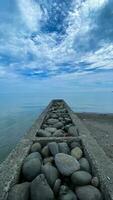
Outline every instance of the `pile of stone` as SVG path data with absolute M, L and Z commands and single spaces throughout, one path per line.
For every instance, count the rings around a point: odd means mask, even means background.
M 48 113 L 45 118 L 41 128 L 37 131 L 36 136 L 41 137 L 59 137 L 74 136 L 78 136 L 78 132 L 76 126 L 74 126 L 66 108 L 65 108 L 63 103 L 56 103 L 49 109 Z
M 99 179 L 92 175 L 91 168 L 87 158 L 84 157 L 84 154 L 80 143 L 76 141 L 66 142 L 65 141 L 56 143 L 58 142 L 53 141 L 46 144 L 35 142 L 31 147 L 30 153 L 25 159 L 22 166 L 20 178 L 20 183 L 13 186 L 9 193 L 8 200 L 103 200 L 102 194 L 99 188 Z

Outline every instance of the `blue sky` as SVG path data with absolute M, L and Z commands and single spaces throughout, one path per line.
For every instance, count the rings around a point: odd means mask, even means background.
M 1 0 L 0 3 L 0 91 L 7 92 L 12 90 L 17 91 L 18 87 L 24 91 L 29 87 L 29 90 L 45 90 L 48 85 L 48 91 L 58 90 L 75 91 L 113 91 L 113 9 L 113 0 L 62 0 L 5 0 Z

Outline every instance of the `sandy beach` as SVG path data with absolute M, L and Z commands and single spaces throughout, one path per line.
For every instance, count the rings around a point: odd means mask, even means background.
M 102 147 L 106 154 L 112 161 L 113 163 L 113 114 L 104 114 L 88 113 L 76 113 L 79 118 L 83 121 L 84 125 L 88 128 L 92 135 L 97 141 L 98 144 Z

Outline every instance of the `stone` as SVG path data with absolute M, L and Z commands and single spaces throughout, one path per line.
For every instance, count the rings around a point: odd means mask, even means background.
M 25 162 L 24 163 L 22 167 L 22 172 L 25 179 L 25 180 L 30 181 L 31 181 L 39 174 L 40 174 L 41 167 L 41 163 L 39 159 L 38 158 L 35 158 L 31 159 Z
M 54 195 L 52 190 L 47 182 L 47 181 L 44 175 L 42 174 L 41 174 L 35 178 L 32 182 L 31 184 L 30 191 L 31 195 L 29 196 L 31 196 L 31 200 L 54 200 Z
M 91 184 L 95 187 L 99 187 L 99 181 L 98 177 L 93 177 L 91 181 Z
M 59 120 L 57 119 L 51 118 L 47 120 L 47 122 L 49 125 L 53 125 L 59 122 Z
M 83 153 L 81 149 L 79 147 L 75 147 L 75 148 L 71 150 L 71 156 L 75 157 L 78 161 L 81 157 L 82 157 Z
M 60 122 L 55 123 L 53 126 L 57 129 L 61 129 L 63 127 L 63 123 L 59 121 Z
M 71 126 L 68 128 L 68 132 L 70 136 L 75 136 L 73 137 L 78 136 L 78 134 L 77 130 L 75 126 Z
M 45 165 L 43 165 L 41 171 L 45 176 L 48 183 L 51 187 L 52 189 L 54 185 L 56 180 L 57 180 L 59 175 L 58 171 L 54 166 L 47 164 Z
M 70 150 L 68 144 L 65 142 L 60 142 L 62 143 L 58 143 L 59 149 L 59 153 L 63 153 L 68 154 L 70 153 Z
M 46 127 L 48 128 L 44 129 L 52 134 L 56 131 L 57 131 L 57 129 L 53 127 Z
M 76 171 L 80 169 L 80 165 L 78 161 L 73 157 L 69 155 L 62 153 L 58 153 L 57 155 L 56 153 L 55 159 L 55 163 L 59 171 L 62 175 L 69 176 Z
M 90 164 L 89 163 L 87 159 L 83 157 L 83 159 L 82 157 L 79 161 L 80 165 L 80 169 L 86 171 L 91 172 Z
M 55 182 L 53 189 L 55 195 L 58 195 L 60 189 L 61 183 L 61 179 L 57 179 Z
M 58 152 L 59 154 L 59 150 L 58 145 L 56 142 L 50 142 L 49 144 L 48 142 L 48 146 L 50 151 L 53 156 L 55 156 Z
M 43 129 L 39 129 L 37 133 L 36 132 L 36 136 L 41 137 L 51 137 L 51 133 Z
M 72 122 L 71 118 L 65 117 L 65 120 L 66 124 L 70 124 Z
M 76 147 L 82 148 L 81 147 L 80 142 L 74 141 L 72 142 L 71 142 L 70 146 L 71 150 Z
M 52 163 L 54 162 L 54 158 L 51 156 L 52 157 L 48 157 L 43 160 L 43 162 L 44 164 L 49 163 L 53 164 Z
M 44 146 L 41 152 L 41 153 L 43 156 L 45 158 L 50 156 L 50 152 L 47 144 L 46 146 Z
M 91 186 L 92 185 L 89 185 L 85 186 L 81 186 L 76 188 L 76 192 L 77 196 L 79 199 L 80 200 L 103 200 L 101 192 L 95 187 Z
M 64 135 L 64 131 L 63 133 L 62 129 L 58 129 L 60 130 L 56 130 L 53 134 L 54 137 L 63 137 Z
M 9 192 L 8 197 L 8 199 L 6 200 L 29 200 L 29 193 L 30 183 L 26 182 L 23 183 L 14 185 Z
M 31 146 L 31 152 L 41 152 L 41 144 L 37 142 L 35 143 Z
M 32 152 L 34 153 L 30 153 L 25 159 L 24 162 L 29 161 L 29 160 L 37 158 L 41 160 L 39 161 L 42 161 L 42 157 L 40 153 L 38 152 Z
M 66 186 L 64 185 L 62 185 L 60 189 L 59 196 L 59 200 L 77 200 L 76 194 Z
M 87 173 L 89 172 L 83 171 L 78 171 L 74 172 L 71 176 L 71 179 L 72 183 L 76 186 L 82 186 L 90 184 L 92 178 L 91 174 Z

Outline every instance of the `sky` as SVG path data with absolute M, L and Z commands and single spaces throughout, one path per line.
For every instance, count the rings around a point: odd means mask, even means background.
M 109 92 L 113 91 L 113 8 L 113 0 L 36 0 L 0 0 L 0 93 L 14 92 L 19 93 L 26 92 L 30 93 L 32 91 L 41 93 L 46 92 L 57 93 L 58 98 L 62 92 L 70 92 L 100 91 L 98 92 L 104 91 Z

